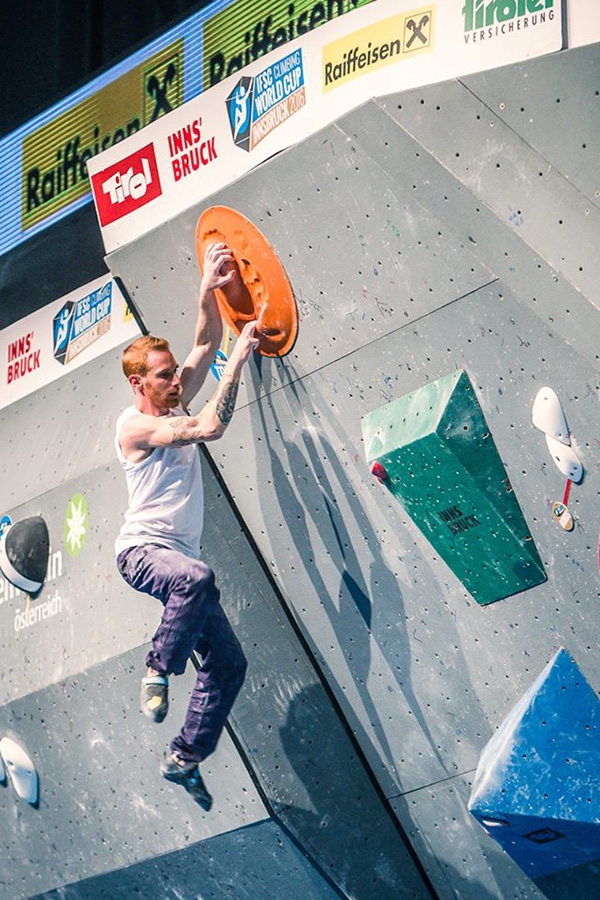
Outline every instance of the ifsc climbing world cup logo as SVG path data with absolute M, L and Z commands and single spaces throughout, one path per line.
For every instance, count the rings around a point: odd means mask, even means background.
M 236 85 L 226 101 L 230 126 L 234 144 L 247 152 L 250 148 L 250 141 L 252 117 L 253 77 L 243 76 Z
M 245 151 L 250 151 L 275 130 L 284 124 L 306 105 L 306 95 L 302 49 L 297 49 L 254 75 L 241 77 L 226 101 L 230 125 L 234 144 Z
M 110 281 L 101 287 L 75 301 L 67 301 L 53 319 L 53 354 L 55 359 L 64 365 L 110 330 L 112 302 L 112 282 Z

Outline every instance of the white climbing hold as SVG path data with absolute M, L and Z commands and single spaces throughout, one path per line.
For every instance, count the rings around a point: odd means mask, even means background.
M 547 435 L 566 445 L 571 445 L 570 435 L 565 415 L 558 397 L 551 387 L 542 387 L 538 392 L 534 401 L 532 411 L 532 418 L 533 424 Z
M 24 749 L 14 741 L 5 737 L 0 740 L 0 754 L 14 788 L 19 797 L 31 804 L 36 804 L 38 796 L 38 777 L 34 764 Z
M 583 473 L 583 466 L 573 448 L 564 444 L 547 434 L 545 438 L 551 457 L 563 475 L 570 479 L 572 482 L 577 483 L 581 480 Z

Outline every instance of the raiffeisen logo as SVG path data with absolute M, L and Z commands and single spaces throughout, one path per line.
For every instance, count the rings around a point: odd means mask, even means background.
M 433 50 L 434 21 L 436 17 L 436 6 L 432 5 L 388 18 L 349 34 L 323 46 L 322 53 L 323 93 L 325 93 L 382 68 Z
M 464 35 L 465 43 L 473 43 L 506 35 L 529 28 L 536 27 L 554 19 L 554 0 L 466 0 L 462 11 L 464 23 Z
M 209 88 L 267 54 L 329 22 L 355 9 L 368 4 L 373 0 L 287 0 L 272 0 L 268 3 L 257 3 L 246 0 L 234 0 L 205 22 L 203 29 L 204 63 L 204 89 Z

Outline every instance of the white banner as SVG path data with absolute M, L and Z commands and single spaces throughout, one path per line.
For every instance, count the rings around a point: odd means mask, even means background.
M 140 332 L 122 294 L 114 280 L 107 275 L 90 283 L 51 303 L 14 324 L 0 331 L 0 357 L 2 368 L 0 384 L 0 409 L 88 363 L 94 358 L 128 340 L 133 340 Z
M 406 0 L 380 0 L 332 21 L 268 54 L 119 144 L 89 160 L 88 167 L 105 248 L 108 253 L 136 239 L 241 176 L 272 155 L 300 141 L 369 99 L 558 51 L 562 48 L 561 0 L 445 0 L 418 7 Z

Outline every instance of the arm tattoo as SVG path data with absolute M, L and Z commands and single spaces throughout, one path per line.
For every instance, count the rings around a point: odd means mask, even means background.
M 239 386 L 237 377 L 230 380 L 230 376 L 220 382 L 212 400 L 215 404 L 215 412 L 222 426 L 227 427 L 233 415 Z M 171 446 L 181 447 L 203 441 L 206 435 L 201 434 L 197 418 L 187 418 L 182 415 L 166 420 L 173 433 Z
M 223 384 L 216 401 L 216 414 L 224 428 L 229 424 L 233 415 L 238 391 L 238 381 L 234 379 Z
M 168 422 L 173 431 L 172 446 L 183 446 L 194 443 L 197 443 L 197 438 L 190 423 L 181 418 L 176 419 Z

